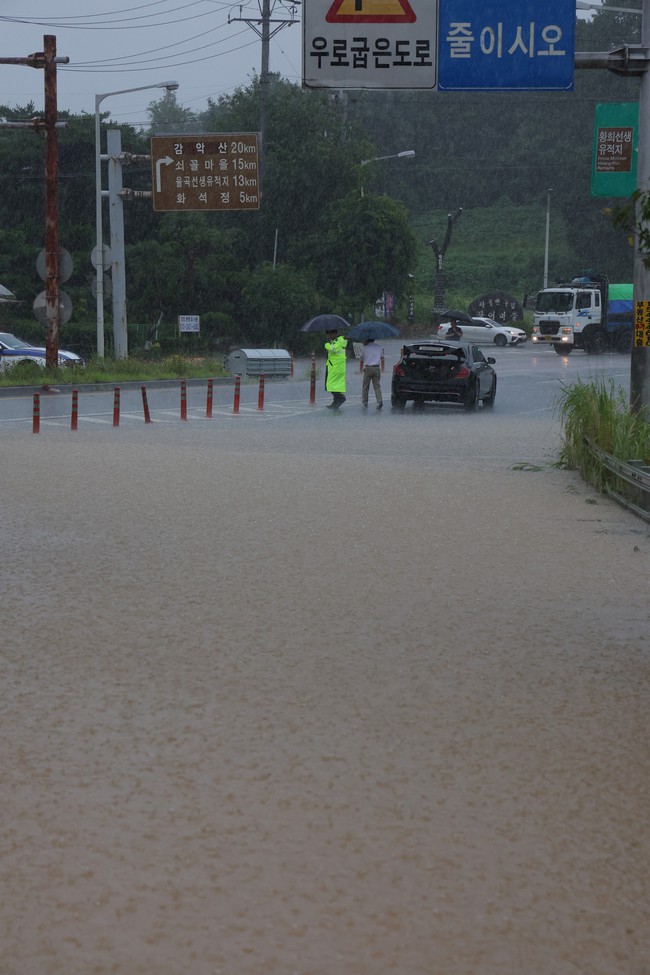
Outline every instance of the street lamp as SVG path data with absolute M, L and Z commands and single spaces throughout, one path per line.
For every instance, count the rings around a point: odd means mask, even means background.
M 387 160 L 401 158 L 411 158 L 415 156 L 415 150 L 404 150 L 394 154 L 386 155 L 363 160 L 359 163 L 361 167 L 377 161 Z M 364 197 L 364 188 L 362 183 L 361 188 L 361 196 Z
M 552 188 L 548 188 L 547 193 L 546 222 L 545 233 L 544 269 L 543 288 L 546 289 L 548 284 L 548 271 L 549 249 L 550 212 L 550 203 Z
M 95 179 L 96 211 L 96 252 L 95 256 L 96 270 L 96 289 L 97 355 L 100 359 L 104 357 L 104 305 L 103 278 L 104 270 L 102 249 L 103 245 L 102 206 L 101 153 L 100 104 L 106 97 L 145 90 L 165 88 L 168 92 L 178 89 L 179 83 L 175 81 L 167 81 L 153 84 L 99 94 L 95 94 Z
M 360 164 L 362 166 L 366 165 L 372 162 L 396 158 L 410 158 L 415 156 L 415 150 L 405 150 L 394 154 L 371 158 L 371 159 L 362 160 Z

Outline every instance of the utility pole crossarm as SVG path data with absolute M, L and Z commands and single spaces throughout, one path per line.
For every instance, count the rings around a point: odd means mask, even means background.
M 630 45 L 626 44 L 607 52 L 575 52 L 575 67 L 586 69 L 607 69 L 617 74 L 632 76 L 641 76 L 647 71 L 650 60 L 650 51 L 645 45 Z

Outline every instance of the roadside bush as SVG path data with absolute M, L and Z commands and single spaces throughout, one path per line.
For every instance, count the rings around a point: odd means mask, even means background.
M 619 460 L 627 462 L 633 459 L 641 459 L 646 463 L 650 463 L 650 425 L 637 413 L 632 412 L 620 387 L 616 389 L 613 380 L 601 380 L 585 384 L 581 382 L 571 385 L 563 385 L 557 407 L 563 426 L 563 439 L 558 462 L 560 466 L 578 470 L 587 482 L 601 490 L 614 479 L 614 475 L 604 469 L 602 465 L 593 455 L 585 443 L 585 437 L 602 450 Z

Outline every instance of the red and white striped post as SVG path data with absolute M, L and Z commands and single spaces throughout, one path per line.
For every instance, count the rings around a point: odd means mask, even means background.
M 71 417 L 71 430 L 75 432 L 78 428 L 78 390 L 73 388 L 72 394 Z
M 384 350 L 382 349 L 380 360 L 380 372 L 384 374 L 385 368 L 385 361 Z
M 206 418 L 212 418 L 213 412 L 213 379 L 209 378 L 207 382 L 206 414 Z
M 239 414 L 240 402 L 240 392 L 241 378 L 238 374 L 235 378 L 234 396 L 233 407 L 233 414 Z
M 187 421 L 187 383 L 185 379 L 181 379 L 180 400 L 180 419 L 183 421 Z
M 120 387 L 115 385 L 114 390 L 113 413 L 113 427 L 119 427 L 120 421 Z
M 258 402 L 257 411 L 264 411 L 264 395 L 265 379 L 264 374 L 260 374 L 258 398 Z
M 152 423 L 148 405 L 147 396 L 146 386 L 142 385 L 141 388 L 144 416 L 145 423 Z
M 36 391 L 33 395 L 33 415 L 32 432 L 37 435 L 40 431 L 40 393 Z
M 294 377 L 294 354 L 291 350 L 290 353 L 290 377 Z
M 310 381 L 310 394 L 309 405 L 315 405 L 316 401 L 316 360 L 315 353 L 312 353 Z

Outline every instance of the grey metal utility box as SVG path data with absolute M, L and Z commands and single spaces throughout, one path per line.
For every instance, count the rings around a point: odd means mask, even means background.
M 236 349 L 229 352 L 226 356 L 224 362 L 225 367 L 230 373 L 244 377 L 256 377 L 262 374 L 266 377 L 288 377 L 291 373 L 291 357 L 289 351 L 277 349 Z

